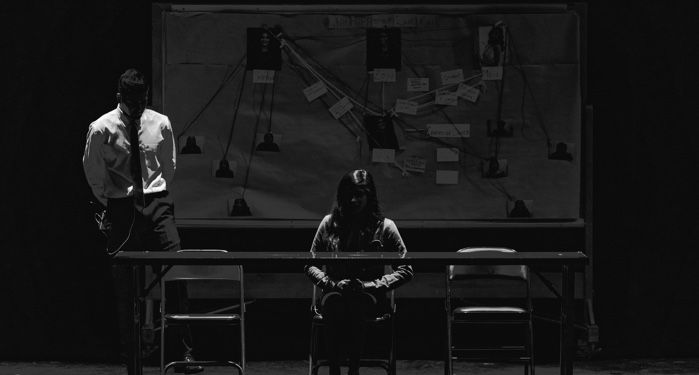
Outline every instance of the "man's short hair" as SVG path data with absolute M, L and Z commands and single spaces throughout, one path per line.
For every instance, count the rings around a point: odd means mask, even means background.
M 145 82 L 144 75 L 136 69 L 132 68 L 125 71 L 120 77 L 118 81 L 118 92 L 123 95 L 138 94 L 144 93 L 148 90 L 148 86 Z

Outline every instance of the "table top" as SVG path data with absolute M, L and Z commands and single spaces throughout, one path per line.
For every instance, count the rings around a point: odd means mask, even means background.
M 395 265 L 403 264 L 420 265 L 481 264 L 516 264 L 550 266 L 582 266 L 588 264 L 588 258 L 583 252 L 526 252 L 504 253 L 485 252 L 469 253 L 447 252 L 407 252 L 403 254 L 392 252 L 340 252 L 342 253 L 283 251 L 278 252 L 258 251 L 202 251 L 207 249 L 196 249 L 201 251 L 171 252 L 120 252 L 111 260 L 116 264 L 144 265 L 149 264 L 190 265 L 262 265 L 269 264 L 300 265 L 322 265 L 351 262 L 356 263 L 379 263 Z

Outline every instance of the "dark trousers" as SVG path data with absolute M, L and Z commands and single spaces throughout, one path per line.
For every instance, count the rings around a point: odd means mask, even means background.
M 321 308 L 324 321 L 330 371 L 330 375 L 339 374 L 339 367 L 343 357 L 349 359 L 350 373 L 358 371 L 360 358 L 363 351 L 366 332 L 366 320 L 375 316 L 378 308 L 375 297 L 367 293 L 347 292 L 331 292 L 323 296 Z M 346 351 L 346 357 L 342 354 Z
M 107 209 L 107 218 L 111 224 L 107 244 L 109 253 L 114 253 L 118 251 L 176 251 L 180 249 L 180 240 L 175 223 L 173 202 L 166 191 L 133 198 L 109 199 Z M 126 354 L 127 368 L 129 374 L 134 374 L 134 354 L 132 349 L 135 344 L 134 294 L 136 284 L 143 288 L 145 281 L 142 272 L 137 272 L 136 268 L 125 266 L 112 266 L 112 274 L 118 312 L 121 350 Z M 178 285 L 172 290 L 166 290 L 167 295 L 173 295 L 167 299 L 177 302 L 181 310 L 186 311 L 187 307 L 186 289 L 179 283 L 173 283 Z M 191 348 L 191 333 L 186 328 L 182 338 L 184 344 L 187 348 Z

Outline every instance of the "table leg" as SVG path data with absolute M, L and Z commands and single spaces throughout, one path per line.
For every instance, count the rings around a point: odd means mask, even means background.
M 143 271 L 143 266 L 133 266 L 133 282 L 134 290 L 132 303 L 133 323 L 133 337 L 132 358 L 133 362 L 132 365 L 135 371 L 135 375 L 142 375 L 141 344 L 141 311 L 142 279 L 141 274 Z
M 574 294 L 575 272 L 569 266 L 563 265 L 562 270 L 561 317 L 560 336 L 560 375 L 573 375 L 573 360 L 575 347 L 574 326 L 573 328 L 574 318 Z

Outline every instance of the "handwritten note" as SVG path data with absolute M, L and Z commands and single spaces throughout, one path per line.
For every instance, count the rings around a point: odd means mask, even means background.
M 274 82 L 274 78 L 275 72 L 274 70 L 253 70 L 253 83 L 265 83 L 265 84 Z
M 458 87 L 456 94 L 460 97 L 465 99 L 471 102 L 476 102 L 480 94 L 480 90 L 472 86 L 461 83 Z
M 458 184 L 458 171 L 454 170 L 436 170 L 436 184 Z
M 397 27 L 417 27 L 418 23 L 417 15 L 407 14 L 398 14 L 394 15 L 394 26 Z
M 432 137 L 443 138 L 465 138 L 470 137 L 470 124 L 427 124 L 427 134 Z
M 319 81 L 314 84 L 304 89 L 303 92 L 306 97 L 306 99 L 310 102 L 314 100 L 327 93 L 327 87 L 323 82 Z
M 407 92 L 425 92 L 429 91 L 429 78 L 407 78 Z
M 374 148 L 372 151 L 372 162 L 383 163 L 391 163 L 395 162 L 395 149 L 388 149 Z
M 426 168 L 426 159 L 416 156 L 411 156 L 404 160 L 404 169 L 411 172 L 424 173 Z
M 395 108 L 395 112 L 399 113 L 403 113 L 412 115 L 416 115 L 417 113 L 418 107 L 418 103 L 403 99 L 397 99 L 396 101 Z
M 372 15 L 371 18 L 371 24 L 373 28 L 393 27 L 394 25 L 394 16 L 391 14 L 378 14 L 376 15 Z
M 436 158 L 437 162 L 459 162 L 459 148 L 436 148 Z
M 341 99 L 328 109 L 335 119 L 339 119 L 341 117 L 346 113 L 353 108 L 353 106 L 348 97 L 344 97 Z
M 456 69 L 454 70 L 453 70 L 441 72 L 441 79 L 442 85 L 446 85 L 455 84 L 460 82 L 464 80 L 463 71 L 462 69 Z
M 458 103 L 458 98 L 455 93 L 447 91 L 438 91 L 435 95 L 435 104 L 440 105 L 456 106 Z
M 373 78 L 374 82 L 395 82 L 396 80 L 396 70 L 391 68 L 387 68 L 389 69 L 374 69 L 373 72 Z

